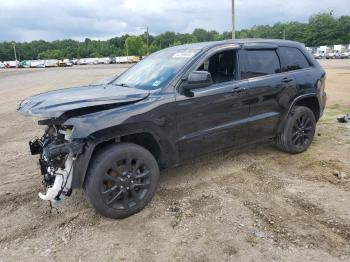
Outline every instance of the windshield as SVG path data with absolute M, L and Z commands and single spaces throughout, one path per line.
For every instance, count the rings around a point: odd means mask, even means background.
M 162 88 L 171 81 L 171 80 L 182 67 L 200 50 L 196 49 L 171 49 L 169 50 L 164 50 L 153 54 L 141 61 L 137 64 L 118 77 L 113 83 L 115 85 L 138 88 L 138 89 L 151 90 Z

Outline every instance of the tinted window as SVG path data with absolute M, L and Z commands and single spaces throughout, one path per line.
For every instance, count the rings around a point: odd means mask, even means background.
M 227 50 L 229 51 L 225 51 L 215 54 L 206 60 L 197 70 L 210 72 L 214 83 L 221 83 L 235 80 L 236 68 L 236 52 L 233 50 Z
M 262 76 L 278 73 L 280 72 L 280 64 L 278 56 L 274 50 L 250 50 L 252 51 L 246 51 L 245 59 L 244 57 L 243 60 L 244 65 L 242 69 L 242 78 L 244 79 Z
M 297 70 L 306 68 L 311 67 L 309 63 L 302 52 L 299 49 L 290 47 L 281 47 L 280 49 L 284 57 L 284 62 L 282 65 L 282 70 L 283 72 Z

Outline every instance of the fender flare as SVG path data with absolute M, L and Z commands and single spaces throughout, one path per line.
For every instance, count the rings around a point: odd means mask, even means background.
M 141 128 L 121 130 L 121 126 L 117 126 L 99 131 L 95 134 L 90 135 L 86 140 L 84 150 L 82 154 L 77 157 L 73 164 L 72 188 L 82 188 L 90 163 L 96 148 L 103 143 L 112 141 L 114 140 L 117 144 L 121 137 L 130 135 L 134 135 L 144 133 L 150 134 L 157 142 L 160 148 L 161 152 L 165 154 L 169 160 L 169 162 L 163 164 L 165 167 L 177 165 L 179 161 L 178 158 L 178 154 L 175 146 L 165 139 L 155 131 L 151 128 Z
M 297 102 L 303 99 L 308 98 L 315 98 L 318 100 L 317 94 L 315 93 L 310 93 L 306 94 L 300 95 L 294 98 L 290 104 L 288 108 L 282 115 L 279 122 L 277 129 L 277 133 L 279 133 L 282 131 L 284 124 L 288 117 L 291 113 L 293 108 Z

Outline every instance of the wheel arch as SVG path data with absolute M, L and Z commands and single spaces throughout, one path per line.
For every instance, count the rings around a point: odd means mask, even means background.
M 160 168 L 164 168 L 177 165 L 178 161 L 177 151 L 171 143 L 165 140 L 155 132 L 153 130 L 145 129 L 139 129 L 130 132 L 114 133 L 108 132 L 109 136 L 104 132 L 90 136 L 87 140 L 84 153 L 78 157 L 74 164 L 74 172 L 72 180 L 72 188 L 77 188 L 82 187 L 86 178 L 86 175 L 93 157 L 100 152 L 110 146 L 125 142 L 132 143 L 139 145 L 150 151 L 157 161 Z
M 307 94 L 301 95 L 295 98 L 294 99 L 290 104 L 289 108 L 288 109 L 283 115 L 277 129 L 278 133 L 282 130 L 286 120 L 287 120 L 288 116 L 292 113 L 293 108 L 296 106 L 304 106 L 309 108 L 314 114 L 317 123 L 321 116 L 320 102 L 319 101 L 316 93 L 310 93 L 312 94 Z
M 319 121 L 321 111 L 320 108 L 320 104 L 316 95 L 314 96 L 310 96 L 301 98 L 294 102 L 293 107 L 297 106 L 301 106 L 308 107 L 314 114 L 317 123 L 318 119 Z

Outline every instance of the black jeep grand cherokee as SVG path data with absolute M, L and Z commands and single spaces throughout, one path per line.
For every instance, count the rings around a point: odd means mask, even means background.
M 30 97 L 20 104 L 18 111 L 24 115 L 40 117 L 39 125 L 47 125 L 45 135 L 30 142 L 31 153 L 40 155 L 39 163 L 47 190 L 45 194 L 39 193 L 41 198 L 53 202 L 59 201 L 63 195 L 69 196 L 73 188 L 83 188 L 92 206 L 105 216 L 113 218 L 124 218 L 142 210 L 152 198 L 156 190 L 159 178 L 159 169 L 178 165 L 187 160 L 206 153 L 273 138 L 278 148 L 292 154 L 304 152 L 313 140 L 316 123 L 322 115 L 325 105 L 325 72 L 300 43 L 275 40 L 237 40 L 194 44 L 169 48 L 153 54 L 105 84 L 57 90 Z

